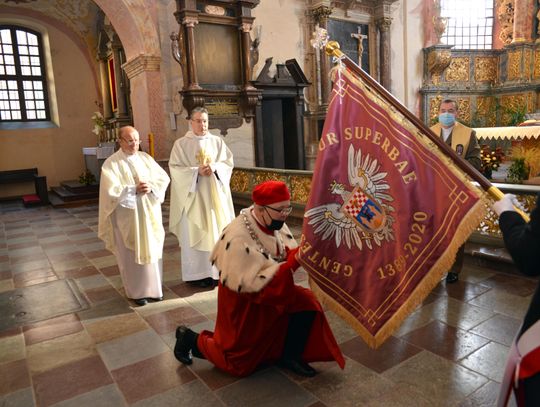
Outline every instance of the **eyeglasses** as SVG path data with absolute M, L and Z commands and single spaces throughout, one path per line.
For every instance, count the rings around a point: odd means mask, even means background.
M 140 142 L 140 140 L 129 140 L 129 141 L 123 138 L 120 138 L 120 141 L 124 141 L 127 144 L 131 146 L 132 145 L 139 144 Z
M 276 212 L 278 212 L 282 215 L 285 216 L 289 215 L 292 211 L 292 206 L 290 206 L 280 209 L 272 208 L 274 207 L 264 205 L 263 207 L 270 209 Z

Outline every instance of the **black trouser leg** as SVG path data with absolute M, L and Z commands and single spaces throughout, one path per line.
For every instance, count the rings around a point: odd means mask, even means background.
M 450 272 L 452 272 L 458 274 L 461 272 L 463 266 L 465 255 L 465 244 L 461 245 L 463 246 L 460 246 L 456 254 L 456 259 L 450 270 Z
M 204 355 L 199 351 L 197 344 L 199 334 L 190 329 L 186 332 L 186 340 L 189 345 L 193 357 L 195 357 L 205 359 Z
M 301 356 L 303 352 L 307 342 L 316 313 L 315 311 L 303 311 L 301 312 L 290 314 L 289 321 L 282 357 L 284 359 L 297 360 L 301 360 Z
M 199 334 L 195 334 L 193 339 L 192 340 L 192 349 L 191 349 L 193 357 L 204 359 L 205 359 L 205 357 L 200 351 L 198 348 L 197 343 Z
M 523 380 L 524 394 L 523 392 L 524 397 L 525 407 L 535 407 L 540 406 L 540 372 L 538 374 Z

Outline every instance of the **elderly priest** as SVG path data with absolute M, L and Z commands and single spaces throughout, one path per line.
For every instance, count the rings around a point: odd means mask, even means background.
M 119 138 L 120 149 L 106 160 L 102 167 L 100 183 L 98 236 L 105 242 L 106 248 L 115 254 L 127 297 L 134 300 L 137 305 L 142 306 L 150 300 L 162 300 L 162 255 L 165 232 L 162 223 L 161 204 L 164 200 L 166 190 L 170 180 L 168 175 L 151 156 L 139 150 L 139 133 L 134 127 L 127 126 L 120 129 Z

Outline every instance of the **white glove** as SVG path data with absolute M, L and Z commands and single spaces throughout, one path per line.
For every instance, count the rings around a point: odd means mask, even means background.
M 515 211 L 515 207 L 519 208 L 519 209 L 523 210 L 523 208 L 517 200 L 516 196 L 512 194 L 505 194 L 502 199 L 496 202 L 492 206 L 494 211 L 500 216 L 503 212 L 508 211 Z

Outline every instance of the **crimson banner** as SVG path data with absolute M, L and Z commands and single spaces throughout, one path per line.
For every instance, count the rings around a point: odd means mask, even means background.
M 311 287 L 320 300 L 351 324 L 372 348 L 382 344 L 441 279 L 454 261 L 457 250 L 484 216 L 483 192 L 472 185 L 467 177 L 446 157 L 442 154 L 426 134 L 426 129 L 418 128 L 371 86 L 366 85 L 348 69 L 341 68 L 334 77 L 334 83 L 313 176 L 311 193 L 304 216 L 302 241 L 299 253 L 300 262 L 309 274 Z

